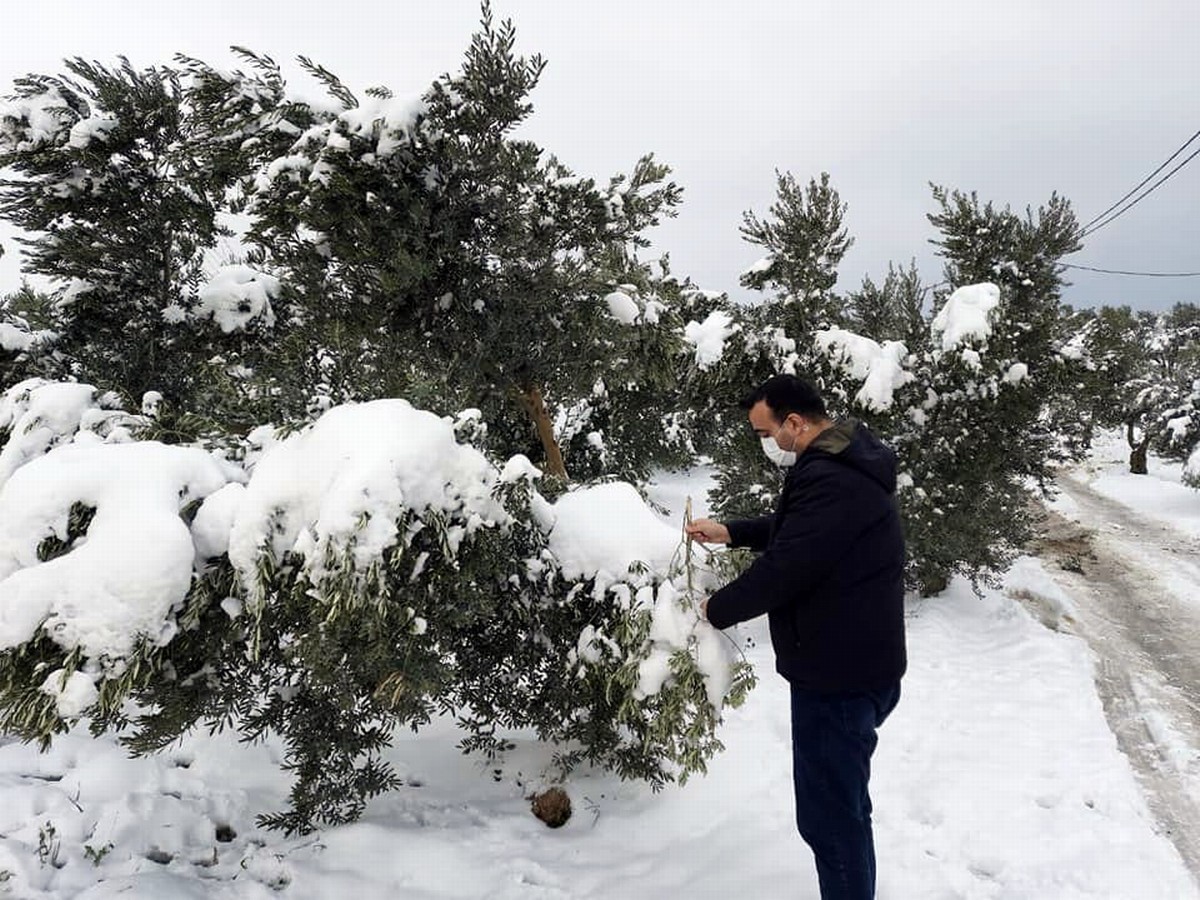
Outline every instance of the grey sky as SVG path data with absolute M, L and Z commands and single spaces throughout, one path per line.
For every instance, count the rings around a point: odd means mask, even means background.
M 1200 127 L 1196 50 L 1200 43 L 1200 4 L 1189 0 L 1007 0 L 728 2 L 494 0 L 496 15 L 515 19 L 520 52 L 543 54 L 549 61 L 526 133 L 581 174 L 603 177 L 627 169 L 647 150 L 671 165 L 685 192 L 682 214 L 655 234 L 658 248 L 670 252 L 675 273 L 689 275 L 703 288 L 740 293 L 736 275 L 762 255 L 737 236 L 743 210 L 764 211 L 772 200 L 776 167 L 804 179 L 826 170 L 849 207 L 848 226 L 857 242 L 843 262 L 839 289 L 855 287 L 866 273 L 881 278 L 889 262 L 915 258 L 927 283 L 940 280 L 940 267 L 929 244 L 930 181 L 980 193 L 981 198 L 1022 209 L 1060 191 L 1085 222 L 1135 185 Z M 308 54 L 356 87 L 385 83 L 399 94 L 419 94 L 437 73 L 456 68 L 479 17 L 476 0 L 293 2 L 210 0 L 173 9 L 159 0 L 125 0 L 121 3 L 41 0 L 7 10 L 0 91 L 26 71 L 59 72 L 62 57 L 78 55 L 107 62 L 124 53 L 138 66 L 167 61 L 178 50 L 220 65 L 235 65 L 226 47 L 239 43 L 282 60 Z M 1159 271 L 1200 271 L 1200 158 L 1124 216 L 1097 232 L 1071 262 L 1105 268 Z M 1065 299 L 1074 304 L 1125 303 L 1145 309 L 1200 299 L 1200 279 L 1131 278 L 1075 272 Z M 0 262 L 0 289 L 17 281 L 15 249 L 6 231 L 0 237 L 10 253 Z

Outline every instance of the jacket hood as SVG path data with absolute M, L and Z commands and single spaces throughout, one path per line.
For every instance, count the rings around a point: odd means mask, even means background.
M 856 420 L 849 419 L 838 423 L 824 431 L 811 442 L 808 449 L 820 451 L 836 457 L 844 463 L 858 469 L 878 483 L 889 495 L 896 490 L 896 454 L 879 440 L 864 426 Z

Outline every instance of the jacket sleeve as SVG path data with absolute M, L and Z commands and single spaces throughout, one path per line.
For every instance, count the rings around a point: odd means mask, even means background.
M 745 548 L 758 552 L 765 551 L 769 541 L 771 528 L 774 516 L 769 515 L 751 519 L 735 520 L 724 523 L 730 534 L 730 540 L 729 547 L 734 548 Z
M 856 508 L 854 493 L 836 468 L 821 465 L 788 492 L 781 524 L 769 546 L 742 575 L 710 597 L 707 607 L 707 618 L 714 627 L 723 628 L 757 617 L 804 594 L 806 587 L 820 582 L 844 556 L 851 543 L 868 525 Z

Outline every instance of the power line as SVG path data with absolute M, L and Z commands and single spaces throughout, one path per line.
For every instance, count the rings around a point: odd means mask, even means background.
M 1165 278 L 1200 277 L 1200 271 L 1192 272 L 1146 272 L 1122 270 L 1116 270 L 1064 263 L 1059 263 L 1062 267 L 1105 274 L 1128 276 Z
M 1088 236 L 1100 228 L 1110 223 L 1133 207 L 1176 173 L 1200 153 L 1199 147 L 1187 157 L 1148 188 L 1124 206 L 1104 219 L 1083 232 L 1081 236 Z
M 1094 224 L 1114 210 L 1140 189 L 1172 161 L 1200 136 L 1200 129 L 1169 157 L 1137 185 L 1106 209 L 1091 220 L 1083 225 L 1082 230 L 1086 233 Z

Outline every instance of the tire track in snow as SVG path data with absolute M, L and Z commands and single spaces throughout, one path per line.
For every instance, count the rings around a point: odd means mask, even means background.
M 1075 602 L 1080 617 L 1073 629 L 1087 641 L 1097 656 L 1095 680 L 1111 729 L 1132 765 L 1162 832 L 1171 840 L 1200 883 L 1200 653 L 1200 540 L 1143 517 L 1092 490 L 1085 482 L 1065 472 L 1057 477 L 1057 486 L 1076 504 L 1082 523 L 1050 510 L 1039 537 L 1039 554 L 1055 563 L 1046 568 Z

